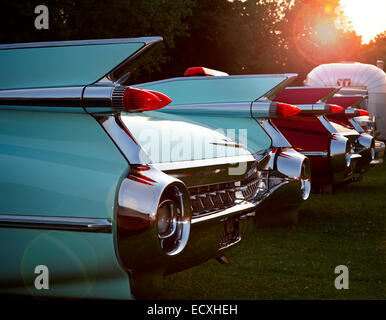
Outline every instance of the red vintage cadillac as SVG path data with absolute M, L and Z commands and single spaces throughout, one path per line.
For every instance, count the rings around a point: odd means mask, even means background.
M 330 192 L 338 185 L 360 179 L 366 169 L 360 153 L 364 148 L 366 154 L 371 154 L 370 149 L 373 142 L 366 141 L 366 145 L 361 145 L 360 133 L 351 128 L 340 125 L 339 123 L 333 124 L 329 121 L 329 117 L 337 115 L 341 117 L 346 117 L 343 108 L 337 105 L 326 103 L 340 89 L 337 87 L 289 87 L 284 90 L 275 97 L 274 101 L 293 104 L 298 106 L 303 112 L 289 119 L 273 119 L 271 120 L 278 128 L 294 148 L 301 153 L 309 157 L 311 165 L 313 192 Z
M 336 114 L 328 115 L 327 117 L 333 126 L 339 131 L 343 133 L 349 130 L 355 130 L 360 134 L 356 144 L 357 150 L 362 156 L 363 166 L 364 168 L 382 163 L 385 147 L 384 142 L 376 140 L 358 121 L 358 117 L 368 116 L 370 112 L 357 108 L 367 99 L 367 95 L 342 95 L 338 94 L 329 99 L 327 102 L 333 104 L 337 104 L 345 109 L 345 114 Z

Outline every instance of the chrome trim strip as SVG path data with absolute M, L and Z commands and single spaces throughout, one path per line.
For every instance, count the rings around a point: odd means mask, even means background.
M 192 217 L 191 223 L 194 225 L 198 223 L 206 222 L 210 221 L 214 219 L 223 219 L 228 217 L 234 214 L 243 214 L 254 211 L 255 209 L 255 204 L 254 204 L 250 202 L 242 202 L 240 203 L 233 206 L 233 207 L 221 210 L 219 212 L 201 216 L 197 217 Z
M 334 134 L 338 133 L 338 132 L 330 122 L 328 119 L 327 119 L 322 115 L 317 117 L 322 124 L 325 128 L 330 134 Z
M 328 156 L 328 152 L 316 151 L 297 151 L 300 153 L 306 156 L 317 156 L 326 157 Z
M 269 120 L 267 119 L 259 119 L 261 120 L 257 120 L 257 121 L 263 128 L 268 134 L 271 138 L 273 147 L 292 147 L 291 145 L 276 126 Z
M 162 171 L 167 170 L 172 170 L 185 169 L 199 167 L 213 166 L 217 165 L 226 164 L 236 164 L 240 162 L 254 162 L 255 160 L 254 155 L 243 155 L 245 156 L 223 157 L 219 158 L 201 159 L 196 160 L 178 161 L 174 162 L 156 163 L 151 164 L 151 166 L 156 168 Z
M 277 117 L 276 111 L 277 107 L 277 102 L 272 102 L 269 100 L 259 99 L 261 100 L 254 101 L 250 106 L 250 115 L 255 118 Z
M 360 133 L 364 133 L 365 132 L 364 130 L 355 119 L 356 118 L 350 118 L 352 119 L 348 119 L 348 120 L 350 123 L 354 128 L 354 129 Z
M 104 129 L 130 164 L 148 164 L 152 162 L 148 155 L 143 149 L 137 142 L 130 132 L 123 123 L 120 116 L 100 116 L 96 115 L 94 117 Z
M 350 154 L 350 159 L 357 159 L 362 158 L 362 155 L 358 154 Z
M 163 40 L 163 38 L 158 36 L 154 36 L 152 37 L 125 38 L 107 39 L 81 40 L 62 41 L 42 42 L 21 43 L 5 44 L 0 44 L 0 50 L 9 49 L 37 48 L 42 47 L 50 47 L 73 46 L 92 45 L 109 44 L 136 43 L 141 42 L 147 45 L 154 42 L 158 42 Z
M 23 89 L 0 90 L 0 105 L 8 105 L 43 106 L 50 106 L 57 107 L 64 106 L 73 107 L 75 106 L 80 107 L 82 100 L 82 96 L 83 86 L 78 86 L 76 87 L 61 87 L 45 88 Z
M 246 117 L 250 117 L 250 110 L 251 102 L 236 102 L 234 103 L 208 103 L 200 104 L 170 105 L 166 106 L 159 110 L 160 112 L 171 113 L 193 113 L 200 112 L 200 114 L 204 114 L 208 113 L 211 114 L 215 113 L 220 116 L 227 115 L 238 115 L 241 113 L 245 114 Z
M 301 109 L 303 114 L 305 113 L 320 114 L 324 114 L 329 112 L 329 105 L 324 103 L 317 103 L 313 104 L 303 104 L 295 105 L 300 109 Z
M 21 228 L 42 229 L 66 231 L 90 232 L 103 233 L 112 233 L 112 219 L 89 218 L 67 217 L 36 216 L 20 215 L 0 215 L 0 228 L 8 227 L 13 228 Z

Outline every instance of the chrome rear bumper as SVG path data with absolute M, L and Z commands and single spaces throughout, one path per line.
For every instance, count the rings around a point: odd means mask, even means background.
M 370 162 L 370 166 L 374 166 L 383 163 L 383 159 L 385 150 L 385 143 L 381 141 L 377 140 L 375 140 L 375 159 Z
M 175 258 L 171 259 L 164 270 L 165 275 L 177 272 L 200 264 L 206 261 L 219 256 L 228 249 L 237 245 L 246 234 L 249 228 L 251 219 L 255 214 L 255 205 L 249 202 L 244 201 L 229 208 L 213 213 L 192 219 L 191 233 L 189 242 L 184 251 Z

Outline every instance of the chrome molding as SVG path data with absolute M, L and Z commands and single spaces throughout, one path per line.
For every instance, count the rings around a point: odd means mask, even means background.
M 159 163 L 153 163 L 152 166 L 162 171 L 168 171 L 175 170 L 188 169 L 202 167 L 216 166 L 223 165 L 233 165 L 242 162 L 254 162 L 255 158 L 251 155 L 243 155 L 245 156 L 224 157 L 220 158 L 216 158 L 182 161 L 171 162 Z
M 221 103 L 199 104 L 173 105 L 167 105 L 158 111 L 165 113 L 186 114 L 194 114 L 198 113 L 201 115 L 207 115 L 230 116 L 239 116 L 250 117 L 251 103 L 249 102 L 242 102 L 238 103 Z
M 318 119 L 329 133 L 331 134 L 335 134 L 339 132 L 335 129 L 335 128 L 330 122 L 329 120 L 324 117 L 326 116 L 321 115 L 317 117 Z
M 277 102 L 272 102 L 269 100 L 261 100 L 263 99 L 256 101 L 252 102 L 251 107 L 250 114 L 251 112 L 252 117 L 256 118 L 260 118 L 277 117 L 276 111 L 277 107 Z
M 33 89 L 20 89 L 0 90 L 0 105 L 13 105 L 59 107 L 90 107 L 113 108 L 118 111 L 124 111 L 123 101 L 116 103 L 114 98 L 117 91 L 123 92 L 126 87 L 124 86 L 118 86 L 111 84 L 105 84 L 103 85 L 98 85 L 70 87 L 35 88 Z
M 239 202 L 241 203 L 235 205 L 230 208 L 225 209 L 213 214 L 207 215 L 203 215 L 203 216 L 192 219 L 192 225 L 196 225 L 205 222 L 209 222 L 215 219 L 221 219 L 229 216 L 235 214 L 245 214 L 251 212 L 253 212 L 255 208 L 255 204 L 253 204 L 249 202 Z
M 146 45 L 156 42 L 163 41 L 162 37 L 155 36 L 153 37 L 149 37 L 127 38 L 105 39 L 85 40 L 56 41 L 50 42 L 38 42 L 24 43 L 4 44 L 0 44 L 0 50 L 9 49 L 39 48 L 44 47 L 51 47 L 74 46 L 92 45 L 109 44 L 134 43 L 142 42 Z
M 146 153 L 131 134 L 120 119 L 120 116 L 101 116 L 95 115 L 94 117 L 105 130 L 122 153 L 130 164 L 150 164 L 152 161 Z
M 356 118 L 351 118 L 347 120 L 351 123 L 350 124 L 354 127 L 354 129 L 360 133 L 364 133 L 365 132 L 364 130 L 355 119 Z
M 314 156 L 323 157 L 328 157 L 328 152 L 318 151 L 300 151 L 298 152 L 306 156 L 312 156 L 310 157 Z
M 83 94 L 82 99 L 82 105 L 85 107 L 117 107 L 113 103 L 113 94 L 116 89 L 121 88 L 120 86 L 115 86 L 111 84 L 98 85 L 85 86 Z M 117 106 L 124 111 L 123 104 Z
M 268 119 L 260 119 L 258 122 L 268 134 L 271 138 L 273 147 L 292 147 L 291 145 L 276 126 Z
M 48 106 L 59 107 L 64 106 L 73 107 L 77 107 L 81 106 L 83 87 L 56 87 L 52 88 L 45 88 L 23 89 L 0 90 L 0 105 L 16 105 L 39 106 Z
M 339 134 L 334 134 L 330 142 L 330 163 L 333 173 L 346 171 L 351 165 L 351 144 L 347 138 Z
M 300 183 L 301 195 L 303 200 L 307 200 L 309 198 L 311 191 L 311 167 L 309 159 L 305 159 L 302 164 Z
M 318 114 L 322 114 L 329 113 L 329 104 L 321 103 L 317 103 L 313 104 L 302 104 L 296 105 L 298 108 L 302 110 L 302 114 L 306 114 L 308 113 L 317 115 Z
M 112 233 L 112 223 L 111 219 L 84 218 L 66 217 L 37 216 L 19 215 L 0 215 L 0 228 L 20 228 L 39 229 L 43 229 L 65 231 L 93 232 L 100 233 Z
M 356 142 L 362 147 L 368 149 L 375 146 L 375 138 L 370 135 L 366 133 L 361 133 L 358 138 Z
M 276 165 L 277 171 L 286 176 L 292 179 L 301 179 L 302 175 L 303 166 L 305 162 L 310 161 L 306 157 L 298 152 L 291 148 L 282 148 L 276 153 L 278 153 L 276 161 Z

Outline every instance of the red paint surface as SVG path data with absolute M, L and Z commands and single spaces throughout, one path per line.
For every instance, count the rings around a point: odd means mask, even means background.
M 278 102 L 282 102 L 294 104 L 313 104 L 332 92 L 337 89 L 332 87 L 319 88 L 305 87 L 300 88 L 287 88 L 282 91 L 277 95 L 273 101 Z
M 331 98 L 326 102 L 329 104 L 336 104 L 344 108 L 347 108 L 360 101 L 363 99 L 362 96 L 355 97 L 349 96 L 340 96 L 336 97 L 336 96 Z

